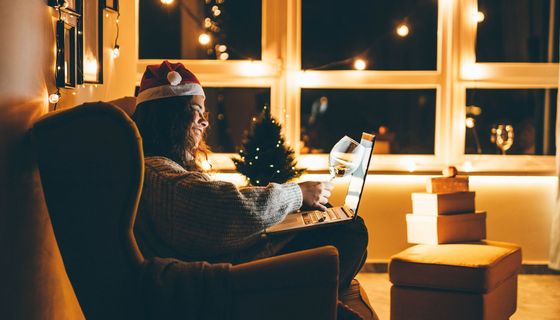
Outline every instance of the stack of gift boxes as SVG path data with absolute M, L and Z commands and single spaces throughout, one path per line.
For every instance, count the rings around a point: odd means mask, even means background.
M 408 243 L 425 244 L 437 244 L 476 241 L 486 238 L 486 211 L 475 211 L 475 191 L 469 191 L 469 181 L 468 176 L 456 176 L 456 170 L 453 166 L 443 171 L 445 176 L 430 178 L 427 185 L 427 192 L 417 193 L 412 193 L 412 214 L 406 214 Z

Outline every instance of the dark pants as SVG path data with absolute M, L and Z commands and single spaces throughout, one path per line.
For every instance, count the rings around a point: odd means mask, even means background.
M 337 248 L 339 253 L 340 268 L 339 277 L 339 290 L 344 290 L 349 286 L 352 280 L 362 267 L 365 261 L 367 255 L 368 231 L 362 219 L 358 216 L 354 221 L 322 227 L 311 230 L 303 230 L 298 232 L 295 237 L 280 250 L 279 254 L 288 253 L 327 245 L 331 245 Z

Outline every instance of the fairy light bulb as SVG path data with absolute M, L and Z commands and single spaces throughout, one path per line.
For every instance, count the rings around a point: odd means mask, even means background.
M 58 103 L 60 99 L 60 95 L 57 93 L 52 93 L 54 94 L 50 94 L 48 98 L 49 103 L 54 104 Z
M 359 70 L 364 70 L 366 67 L 366 62 L 362 59 L 356 59 L 354 62 L 354 69 Z
M 212 20 L 210 18 L 206 17 L 204 21 L 204 27 L 206 28 L 210 28 L 212 25 Z
M 205 33 L 201 33 L 203 34 L 200 34 L 198 40 L 201 45 L 205 45 L 209 44 L 211 39 L 209 35 Z
M 115 45 L 113 49 L 112 48 L 112 53 L 114 58 L 118 58 L 120 55 L 120 47 L 119 45 Z
M 409 33 L 410 32 L 409 28 L 406 24 L 402 24 L 398 26 L 396 30 L 397 35 L 399 35 L 401 37 L 406 37 Z
M 225 45 L 219 45 L 217 49 L 218 49 L 219 52 L 225 52 L 227 50 L 227 46 Z
M 161 3 L 165 5 L 169 5 L 173 3 L 175 1 L 173 0 L 161 0 Z
M 475 124 L 476 123 L 474 118 L 472 117 L 466 117 L 465 122 L 466 127 L 469 128 L 474 128 Z
M 227 52 L 223 52 L 219 55 L 219 59 L 222 60 L 227 60 L 229 58 L 229 54 Z
M 485 14 L 483 12 L 479 11 L 474 11 L 473 14 L 473 18 L 476 23 L 480 23 L 483 22 L 485 18 Z

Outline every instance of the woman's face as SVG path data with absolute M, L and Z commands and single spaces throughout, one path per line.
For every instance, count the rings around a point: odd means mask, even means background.
M 190 128 L 190 135 L 192 136 L 195 143 L 195 147 L 197 147 L 201 141 L 205 130 L 208 126 L 208 115 L 205 108 L 205 96 L 195 95 L 197 96 L 193 96 L 192 103 L 192 107 L 194 108 L 194 112 L 193 121 Z

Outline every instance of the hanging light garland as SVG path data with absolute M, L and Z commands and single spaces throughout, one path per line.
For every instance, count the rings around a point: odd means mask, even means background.
M 213 57 L 220 60 L 227 60 L 231 57 L 229 51 L 237 52 L 232 48 L 228 47 L 225 42 L 225 35 L 223 31 L 224 7 L 225 0 L 205 0 L 206 10 L 206 15 L 203 20 L 196 16 L 184 2 L 183 0 L 179 0 L 178 4 L 189 16 L 194 21 L 198 23 L 202 21 L 201 31 L 198 38 L 199 44 L 207 48 L 207 53 L 209 57 Z M 363 58 L 372 48 L 375 43 L 373 43 L 360 53 L 353 57 L 348 58 L 332 62 L 319 66 L 307 69 L 308 70 L 319 70 L 334 66 L 345 64 L 351 64 L 355 70 L 363 71 L 372 63 Z M 401 38 L 409 37 L 412 30 L 409 20 L 409 15 L 401 20 L 403 22 L 397 25 L 394 31 L 396 35 Z M 473 13 L 473 19 L 480 23 L 484 20 L 484 13 L 477 11 Z M 176 1 L 172 0 L 159 0 L 163 5 L 168 6 L 172 5 Z
M 118 12 L 117 15 L 115 22 L 116 24 L 116 35 L 112 52 L 114 58 L 118 58 L 120 54 L 120 47 L 118 43 L 119 35 L 120 29 L 119 31 L 119 26 L 120 12 Z
M 183 0 L 178 1 L 179 7 L 186 12 L 189 17 L 197 24 L 201 23 L 201 29 L 198 37 L 198 41 L 201 46 L 206 47 L 207 56 L 222 60 L 228 60 L 230 57 L 230 53 L 228 53 L 228 47 L 225 43 L 225 35 L 222 28 L 224 16 L 224 5 L 225 0 L 205 0 L 205 16 L 203 20 L 198 16 L 185 4 Z M 165 6 L 171 6 L 174 2 L 174 0 L 159 0 Z
M 58 102 L 60 101 L 61 96 L 60 89 L 58 86 L 58 81 L 59 73 L 62 72 L 60 65 L 58 63 L 59 57 L 62 53 L 61 42 L 64 40 L 59 38 L 60 36 L 57 31 L 56 42 L 56 57 L 54 77 L 54 81 L 56 85 L 56 92 L 52 93 L 48 96 L 48 102 L 54 105 L 52 110 L 56 110 Z M 62 17 L 62 8 L 67 8 L 69 4 L 66 0 L 59 6 L 55 7 L 58 12 L 58 24 L 64 21 Z

